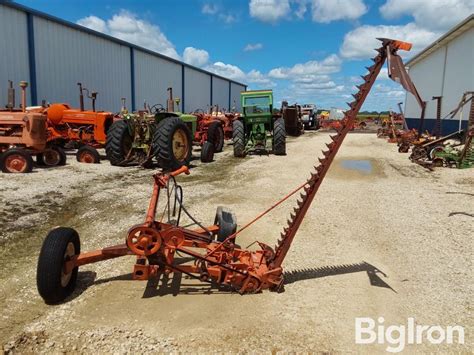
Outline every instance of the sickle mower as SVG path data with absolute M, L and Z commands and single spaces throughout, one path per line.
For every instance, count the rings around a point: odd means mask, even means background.
M 222 208 L 218 208 L 214 225 L 193 230 L 179 225 L 181 210 L 190 216 L 182 204 L 182 191 L 175 183 L 175 178 L 178 174 L 190 172 L 186 166 L 171 173 L 158 173 L 154 175 L 154 186 L 152 196 L 144 223 L 131 228 L 122 244 L 90 252 L 80 253 L 80 243 L 78 234 L 74 229 L 61 227 L 50 231 L 43 243 L 38 262 L 37 275 L 38 292 L 47 303 L 57 303 L 62 301 L 74 290 L 79 267 L 83 265 L 127 255 L 136 255 L 136 261 L 133 272 L 133 279 L 145 280 L 160 273 L 183 273 L 206 282 L 211 282 L 228 286 L 242 294 L 258 292 L 267 289 L 277 291 L 281 289 L 284 282 L 282 264 L 301 223 L 345 137 L 352 127 L 357 115 L 385 61 L 389 60 L 389 76 L 401 84 L 409 91 L 411 82 L 407 76 L 401 58 L 397 55 L 397 50 L 410 50 L 411 44 L 388 39 L 381 39 L 382 44 L 367 75 L 363 76 L 364 83 L 358 86 L 359 92 L 353 95 L 355 99 L 345 113 L 341 129 L 331 136 L 331 140 L 310 177 L 278 202 L 236 231 L 236 220 L 232 213 Z M 291 196 L 301 191 L 300 197 L 275 248 L 257 241 L 259 248 L 254 251 L 243 249 L 235 243 L 237 235 Z M 163 189 L 168 198 L 165 208 L 168 212 L 168 221 L 164 222 L 156 216 L 159 195 Z M 193 260 L 184 264 L 175 259 L 175 255 L 186 255 Z M 170 211 L 178 205 L 177 220 L 171 220 Z M 174 203 L 170 201 L 170 197 L 175 199 Z

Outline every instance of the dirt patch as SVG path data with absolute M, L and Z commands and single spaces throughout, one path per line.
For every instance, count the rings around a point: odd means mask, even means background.
M 79 230 L 83 251 L 120 243 L 129 227 L 143 220 L 151 192 L 153 171 L 112 167 L 106 162 L 92 166 L 70 160 L 65 167 L 17 177 L 0 174 L 1 219 L 0 246 L 0 306 L 1 310 L 0 341 L 6 351 L 47 353 L 56 352 L 112 353 L 187 352 L 333 352 L 384 352 L 384 345 L 356 346 L 354 342 L 354 317 L 385 317 L 385 324 L 403 324 L 411 316 L 420 324 L 463 325 L 469 335 L 473 330 L 471 303 L 474 282 L 472 272 L 472 217 L 460 214 L 449 216 L 453 212 L 472 213 L 472 171 L 441 169 L 431 173 L 412 163 L 393 146 L 369 134 L 349 134 L 300 229 L 284 263 L 286 279 L 285 292 L 241 296 L 228 290 L 213 288 L 179 275 L 166 280 L 143 282 L 129 280 L 134 258 L 125 257 L 81 267 L 77 290 L 67 302 L 58 306 L 46 306 L 38 296 L 35 285 L 35 267 L 42 239 L 53 226 L 66 225 Z M 305 180 L 328 138 L 328 133 L 309 132 L 298 138 L 290 138 L 287 156 L 250 156 L 244 159 L 233 158 L 231 145 L 215 157 L 215 162 L 205 165 L 195 160 L 191 175 L 177 178 L 184 188 L 184 203 L 197 219 L 205 224 L 212 223 L 217 205 L 225 205 L 235 211 L 241 226 Z M 240 236 L 238 242 L 245 247 L 256 240 L 274 245 L 295 202 L 290 199 Z M 409 346 L 407 351 L 440 352 L 473 352 L 472 341 L 464 345 L 431 345 Z M 349 167 L 343 161 L 369 161 L 370 173 Z M 183 218 L 183 226 L 191 222 Z

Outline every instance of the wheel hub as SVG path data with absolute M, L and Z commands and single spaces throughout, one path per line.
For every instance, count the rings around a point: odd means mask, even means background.
M 44 163 L 48 166 L 54 166 L 58 165 L 60 160 L 60 156 L 58 152 L 56 150 L 52 149 L 47 149 L 43 154 Z
M 26 160 L 20 155 L 15 155 L 17 154 L 9 156 L 6 160 L 5 164 L 7 168 L 10 172 L 19 173 L 23 172 L 26 168 L 27 164 Z
M 64 255 L 64 264 L 62 265 L 66 265 L 66 262 L 70 261 L 75 254 L 75 248 L 73 243 L 69 242 L 66 248 Z M 71 279 L 73 271 L 72 270 L 68 273 L 67 274 L 64 266 L 61 272 L 61 285 L 62 287 L 66 287 Z
M 182 161 L 186 159 L 188 153 L 189 145 L 189 144 L 186 133 L 181 129 L 179 129 L 174 132 L 172 142 L 173 155 L 178 161 Z

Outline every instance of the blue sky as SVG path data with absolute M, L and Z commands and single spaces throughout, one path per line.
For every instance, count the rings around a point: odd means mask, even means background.
M 450 28 L 474 12 L 474 1 L 470 0 L 217 0 L 146 0 L 140 1 L 112 0 L 76 0 L 72 1 L 56 0 L 20 0 L 19 3 L 137 44 L 247 84 L 253 89 L 272 88 L 278 105 L 281 100 L 302 103 L 315 103 L 320 107 L 344 107 L 344 102 L 350 101 L 350 93 L 355 91 L 354 85 L 360 82 L 358 76 L 365 73 L 364 67 L 375 53 L 372 49 L 377 47 L 376 37 L 391 37 L 411 42 L 415 45 L 407 58 L 428 45 Z M 397 84 L 390 81 L 384 73 L 377 82 L 363 109 L 372 110 L 396 109 L 396 103 L 404 100 L 405 94 Z

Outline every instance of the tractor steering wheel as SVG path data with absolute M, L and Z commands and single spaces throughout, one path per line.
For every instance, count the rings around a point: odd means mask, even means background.
M 153 105 L 150 109 L 151 113 L 157 113 L 164 112 L 165 110 L 165 109 L 162 104 L 157 104 Z

